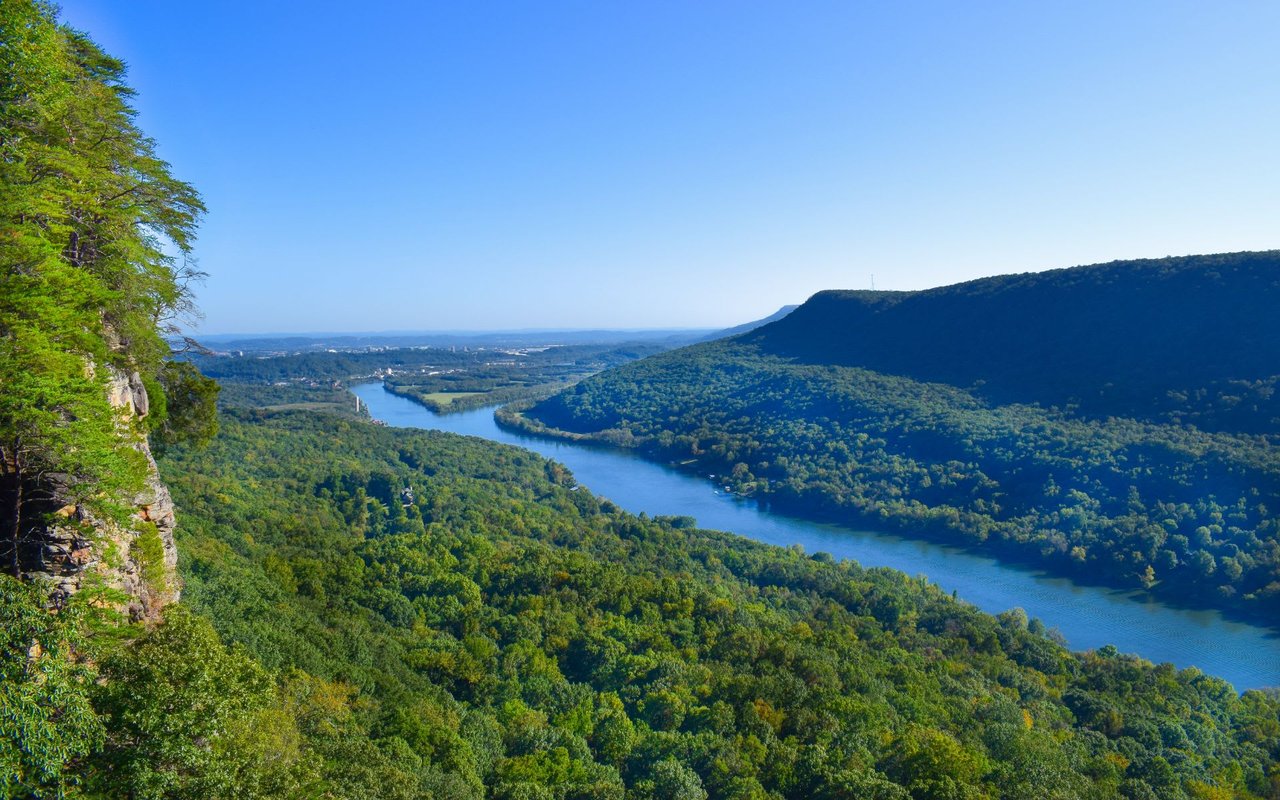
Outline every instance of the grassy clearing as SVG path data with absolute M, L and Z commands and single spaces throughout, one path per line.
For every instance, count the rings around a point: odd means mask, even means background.
M 456 400 L 464 398 L 486 394 L 486 392 L 431 392 L 420 395 L 424 401 L 444 406 L 450 405 Z

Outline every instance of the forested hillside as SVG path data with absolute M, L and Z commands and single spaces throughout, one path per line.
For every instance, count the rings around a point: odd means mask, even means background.
M 186 603 L 275 679 L 247 712 L 272 719 L 271 743 L 289 742 L 278 770 L 334 797 L 474 797 L 548 797 L 1030 798 L 1267 796 L 1276 791 L 1280 712 L 1276 700 L 1254 691 L 1239 697 L 1219 680 L 1104 652 L 1072 656 L 1016 611 L 997 619 L 960 603 L 920 580 L 684 527 L 682 521 L 636 518 L 594 497 L 554 464 L 526 451 L 449 435 L 388 429 L 306 413 L 238 412 L 206 452 L 175 451 L 161 464 L 182 511 Z
M 0 591 L 0 798 L 522 800 L 890 799 L 895 800 L 1280 798 L 1280 697 L 1274 690 L 1239 693 L 1220 679 L 1102 650 L 1074 655 L 1019 609 L 989 617 L 920 579 L 693 528 L 691 519 L 635 517 L 594 496 L 561 466 L 519 449 L 449 435 L 392 430 L 370 423 L 336 384 L 385 359 L 343 354 L 217 362 L 245 382 L 228 391 L 218 417 L 215 385 L 168 351 L 169 322 L 190 308 L 192 237 L 202 206 L 193 188 L 173 178 L 135 122 L 122 63 L 58 20 L 48 3 L 0 0 L 0 491 L 3 498 Z M 1127 495 L 1135 530 L 1164 556 L 1229 578 L 1218 594 L 1263 605 L 1275 592 L 1254 589 L 1274 533 L 1259 481 L 1274 474 L 1269 440 L 1185 431 L 1166 441 L 1136 422 L 1105 423 L 1106 442 L 1080 450 L 1084 430 L 1048 417 L 1005 418 L 959 390 L 936 390 L 943 401 L 920 446 L 945 451 L 958 441 L 1021 465 L 1025 449 L 1041 450 L 1074 511 L 1059 512 L 1070 535 L 1112 524 L 1112 467 L 1144 487 Z M 843 372 L 818 367 L 808 388 L 775 357 L 753 352 L 734 367 L 735 381 L 780 364 L 773 405 L 812 423 L 779 417 L 765 439 L 801 424 L 814 452 L 849 462 L 813 399 Z M 963 462 L 886 472 L 884 487 L 906 474 L 920 486 L 965 487 L 976 499 L 955 520 L 996 519 L 1005 500 Z M 859 371 L 855 388 L 820 401 L 874 410 L 915 443 L 911 413 L 880 414 L 917 390 Z M 655 441 L 732 461 L 755 446 L 751 427 L 770 417 L 742 410 L 747 439 L 717 423 L 706 435 L 652 433 Z M 841 471 L 779 454 L 773 461 L 816 497 L 840 497 Z M 734 346 L 716 344 L 701 372 L 712 390 Z M 740 486 L 768 486 L 768 463 L 733 465 Z M 1196 503 L 1158 499 L 1211 485 L 1223 492 Z M 1017 505 L 1017 524 L 994 523 L 988 534 L 1002 536 L 1042 511 Z M 889 435 L 857 440 L 895 465 Z M 397 365 L 421 369 L 438 359 L 400 353 Z M 1103 460 L 1118 441 L 1133 470 Z M 671 394 L 695 413 L 709 395 Z M 589 357 L 627 360 L 639 354 L 623 347 Z M 1080 540 L 1086 563 L 1108 549 Z
M 1275 318 L 1251 304 L 1280 278 L 1269 254 L 1132 263 L 982 281 L 919 294 L 822 293 L 783 320 L 736 339 L 686 348 L 602 373 L 522 413 L 503 412 L 505 421 L 544 433 L 586 437 L 634 448 L 726 479 L 736 490 L 789 512 L 888 527 L 993 551 L 1087 580 L 1149 590 L 1174 601 L 1233 608 L 1272 624 L 1280 615 L 1280 459 L 1267 380 L 1251 383 L 1263 400 L 1222 405 L 1221 395 L 1173 392 L 1173 386 L 1213 386 L 1216 380 L 1258 377 L 1280 364 L 1259 356 L 1275 345 Z M 1106 279 L 1130 292 L 1131 305 L 1169 310 L 1200 302 L 1204 319 L 1229 317 L 1222 283 L 1231 285 L 1244 317 L 1205 334 L 1223 352 L 1213 358 L 1167 320 L 1166 339 L 1119 335 L 1135 326 L 1104 326 L 1085 304 L 1066 326 L 1072 336 L 1054 338 L 1046 321 Z M 1135 369 L 1134 382 L 1149 396 L 1163 392 L 1137 419 L 1045 405 L 1070 387 L 1109 386 L 1108 372 L 1142 360 L 1150 350 L 1150 368 Z M 1094 409 L 1137 401 L 1134 393 L 1122 402 L 1108 390 L 1095 397 Z M 952 379 L 964 386 L 907 377 L 914 373 Z M 1070 360 L 1051 360 L 1047 354 L 1075 348 Z M 992 397 L 1016 395 L 1029 402 L 999 404 Z M 1173 421 L 1186 418 L 1206 422 L 1202 428 Z M 882 372 L 841 362 L 866 362 Z
M 989 278 L 918 292 L 831 291 L 819 293 L 789 316 L 741 338 L 764 352 L 808 363 L 849 366 L 974 389 L 979 396 L 997 402 L 1028 402 L 1071 408 L 1078 413 L 1192 423 L 1202 428 L 1263 434 L 1280 432 L 1280 398 L 1275 391 L 1280 368 L 1280 250 L 1123 262 Z
M 0 579 L 0 620 L 8 640 L 0 666 L 0 701 L 23 714 L 23 726 L 0 762 L 0 795 L 189 798 L 1029 798 L 1130 798 L 1275 797 L 1280 790 L 1280 696 L 1244 692 L 1193 669 L 1153 666 L 1113 650 L 1071 655 L 1017 609 L 995 618 L 949 597 L 923 580 L 690 528 L 687 520 L 634 517 L 593 496 L 560 467 L 524 450 L 451 435 L 397 430 L 325 414 L 241 409 L 224 418 L 220 436 L 204 451 L 173 446 L 160 463 L 179 506 L 184 600 L 148 631 L 122 629 L 97 607 L 79 603 L 50 616 L 32 591 Z M 27 648 L 32 637 L 46 645 L 34 663 Z

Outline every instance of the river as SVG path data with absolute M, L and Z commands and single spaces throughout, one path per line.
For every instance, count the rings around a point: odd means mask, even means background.
M 1229 681 L 1239 690 L 1280 685 L 1280 635 L 1265 628 L 1229 620 L 1216 611 L 1177 609 L 1127 592 L 1086 586 L 954 548 L 885 533 L 807 521 L 761 510 L 754 501 L 724 493 L 710 481 L 646 460 L 630 452 L 523 435 L 499 428 L 490 408 L 441 416 L 410 400 L 388 393 L 379 382 L 353 387 L 373 417 L 392 426 L 446 431 L 523 447 L 566 465 L 584 487 L 633 513 L 693 516 L 703 528 L 731 531 L 751 539 L 782 546 L 800 544 L 809 553 L 822 551 L 869 566 L 885 566 L 930 578 L 933 583 L 988 612 L 997 613 L 1019 606 L 1062 634 L 1073 649 L 1094 649 L 1107 644 L 1156 662 L 1170 662 L 1179 667 L 1193 666 Z

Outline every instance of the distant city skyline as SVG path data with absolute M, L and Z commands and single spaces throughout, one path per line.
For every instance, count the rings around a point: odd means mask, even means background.
M 209 208 L 195 250 L 208 279 L 195 290 L 205 317 L 196 334 L 620 328 L 720 328 L 754 320 L 830 287 L 922 289 L 987 276 L 1136 258 L 1276 248 L 1280 203 L 1280 60 L 1273 56 L 1280 4 L 1167 2 L 814 4 L 753 3 L 263 4 L 192 4 L 139 0 L 66 0 L 62 17 L 130 65 L 140 123 L 179 177 L 198 187 Z

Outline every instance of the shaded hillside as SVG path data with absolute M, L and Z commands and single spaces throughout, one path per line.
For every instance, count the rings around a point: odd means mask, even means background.
M 1267 432 L 1279 430 L 1280 405 L 1274 392 L 1280 358 L 1280 250 L 1122 262 L 984 279 L 920 292 L 827 291 L 819 293 L 785 319 L 741 337 L 764 352 L 813 363 L 852 366 L 979 390 L 980 395 L 995 401 L 1077 406 L 1082 413 L 1168 419 L 1220 430 Z

